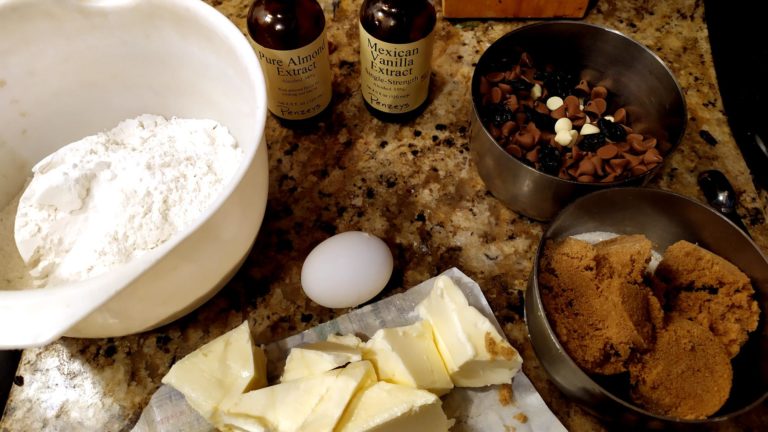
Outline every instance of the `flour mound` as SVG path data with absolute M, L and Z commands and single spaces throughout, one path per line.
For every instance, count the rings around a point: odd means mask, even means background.
M 242 157 L 242 150 L 226 128 L 211 120 L 177 119 L 168 120 L 156 115 L 142 115 L 136 118 L 123 121 L 110 131 L 86 137 L 62 148 L 45 158 L 33 167 L 33 177 L 20 199 L 14 227 L 15 240 L 21 256 L 35 278 L 47 279 L 47 285 L 90 278 L 156 248 L 178 232 L 188 227 L 207 209 L 240 164 Z

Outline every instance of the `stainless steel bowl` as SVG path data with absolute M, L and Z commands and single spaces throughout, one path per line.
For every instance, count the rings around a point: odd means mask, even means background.
M 627 111 L 633 127 L 638 132 L 655 136 L 658 140 L 661 154 L 666 156 L 678 145 L 684 133 L 687 120 L 686 102 L 680 86 L 666 65 L 649 49 L 617 31 L 594 25 L 575 22 L 556 21 L 525 26 L 510 32 L 496 41 L 483 53 L 474 71 L 472 82 L 473 106 L 471 124 L 470 149 L 481 177 L 492 193 L 514 211 L 538 220 L 550 220 L 566 205 L 575 198 L 590 192 L 617 186 L 637 186 L 646 184 L 659 169 L 661 164 L 643 175 L 618 182 L 589 184 L 565 180 L 540 172 L 516 159 L 500 147 L 482 124 L 479 111 L 482 100 L 479 90 L 480 78 L 505 59 L 516 63 L 522 52 L 528 52 L 537 65 L 551 64 L 558 69 L 578 74 L 593 84 L 599 83 L 607 88 L 613 96 L 609 112 L 623 106 Z
M 621 188 L 601 191 L 582 197 L 567 207 L 556 217 L 543 236 L 536 255 L 525 298 L 525 318 L 534 351 L 552 380 L 565 394 L 597 415 L 630 426 L 654 429 L 672 428 L 683 429 L 701 427 L 703 423 L 724 422 L 743 414 L 766 399 L 768 395 L 768 287 L 768 261 L 754 242 L 732 223 L 712 209 L 696 201 L 673 193 L 647 188 Z M 626 379 L 613 380 L 609 377 L 591 376 L 578 367 L 561 346 L 551 326 L 542 303 L 538 283 L 538 271 L 544 244 L 548 241 L 593 231 L 613 232 L 620 234 L 644 233 L 660 252 L 677 240 L 686 240 L 698 244 L 735 264 L 751 278 L 761 310 L 760 324 L 740 353 L 733 359 L 734 379 L 730 398 L 715 415 L 705 420 L 680 420 L 653 414 L 633 404 L 628 394 L 629 387 Z

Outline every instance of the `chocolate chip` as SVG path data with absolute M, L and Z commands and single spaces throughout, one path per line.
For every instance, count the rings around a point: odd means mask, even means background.
M 564 105 L 565 105 L 568 117 L 576 116 L 583 111 L 580 108 L 580 104 L 579 99 L 575 96 L 571 95 L 564 99 Z
M 511 144 L 505 147 L 506 151 L 517 158 L 518 158 L 522 157 L 523 153 L 522 149 L 517 145 L 513 144 Z
M 633 168 L 642 162 L 642 156 L 640 156 L 634 155 L 630 153 L 625 152 L 621 154 L 623 155 L 625 159 L 629 161 L 629 165 L 628 163 L 629 168 Z
M 627 178 L 631 175 L 646 172 L 659 164 L 663 158 L 656 148 L 657 142 L 655 137 L 634 133 L 628 122 L 625 108 L 618 108 L 613 115 L 607 115 L 609 91 L 603 86 L 591 87 L 587 80 L 580 80 L 568 72 L 556 70 L 552 66 L 536 69 L 530 56 L 525 52 L 515 65 L 507 56 L 493 64 L 496 69 L 481 77 L 479 84 L 482 102 L 480 113 L 487 131 L 508 153 L 522 162 L 543 172 L 563 178 L 585 182 L 612 182 Z M 571 121 L 573 136 L 567 142 L 562 136 L 558 141 L 554 132 L 555 121 L 565 118 Z
M 586 80 L 581 80 L 578 85 L 574 88 L 574 94 L 580 97 L 585 97 L 590 94 L 591 90 Z
M 626 111 L 624 108 L 621 108 L 617 109 L 613 116 L 614 118 L 614 122 L 620 124 L 624 124 L 626 121 Z
M 17 386 L 22 387 L 20 386 L 24 386 L 24 377 L 20 375 L 16 375 L 13 380 L 13 383 Z
M 508 136 L 512 134 L 515 130 L 517 128 L 517 124 L 513 121 L 512 122 L 511 120 L 507 122 L 502 126 L 501 131 L 502 136 Z
M 651 148 L 643 157 L 643 160 L 645 164 L 655 164 L 653 165 L 660 163 L 663 159 L 659 153 L 655 148 Z
M 556 109 L 551 112 L 550 115 L 553 119 L 558 119 L 566 117 L 566 106 L 563 104 Z
M 526 153 L 526 159 L 530 161 L 531 162 L 535 163 L 539 161 L 539 151 L 540 147 L 535 147 L 534 149 Z
M 512 94 L 513 95 L 509 95 L 505 102 L 505 106 L 509 111 L 513 112 L 517 110 L 519 106 L 518 101 L 518 99 L 516 95 Z
M 595 167 L 591 159 L 583 159 L 579 164 L 576 172 L 576 176 L 589 175 L 593 175 L 595 172 Z
M 606 103 L 605 99 L 600 98 L 596 98 L 589 101 L 584 108 L 584 112 L 588 113 L 595 118 L 599 118 L 605 111 L 607 107 L 607 103 Z
M 498 103 L 501 101 L 502 93 L 501 89 L 498 87 L 493 87 L 491 90 L 491 99 L 492 103 Z
M 597 150 L 597 154 L 600 158 L 605 159 L 610 159 L 614 157 L 618 154 L 618 149 L 615 145 L 611 144 L 606 145 L 601 147 Z
M 484 95 L 487 94 L 490 90 L 490 84 L 487 78 L 483 77 L 482 76 L 480 80 L 479 89 L 480 93 Z
M 643 164 L 640 164 L 636 165 L 631 168 L 631 172 L 633 176 L 638 176 L 643 174 L 648 171 L 648 168 Z
M 487 80 L 493 83 L 496 83 L 500 81 L 505 78 L 505 74 L 502 72 L 493 72 L 486 75 Z
M 608 93 L 607 89 L 605 87 L 601 86 L 596 86 L 591 90 L 591 94 L 590 98 L 594 100 L 595 99 L 604 99 L 607 97 Z

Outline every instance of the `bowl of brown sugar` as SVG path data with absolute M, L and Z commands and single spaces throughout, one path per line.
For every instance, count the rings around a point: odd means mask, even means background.
M 768 260 L 746 234 L 720 214 L 705 205 L 684 196 L 647 187 L 602 190 L 577 199 L 555 218 L 541 239 L 525 298 L 525 319 L 535 354 L 554 383 L 565 393 L 593 413 L 620 426 L 643 429 L 696 429 L 705 424 L 735 421 L 768 398 Z M 745 425 L 757 420 L 744 417 L 737 420 Z
M 661 167 L 665 159 L 679 143 L 684 133 L 687 117 L 683 93 L 673 74 L 658 56 L 641 44 L 614 30 L 594 25 L 574 22 L 547 22 L 522 27 L 507 34 L 496 41 L 483 53 L 474 71 L 472 83 L 473 112 L 470 148 L 479 173 L 490 191 L 509 207 L 517 212 L 537 220 L 550 220 L 570 201 L 589 192 L 617 186 L 638 186 L 646 184 Z

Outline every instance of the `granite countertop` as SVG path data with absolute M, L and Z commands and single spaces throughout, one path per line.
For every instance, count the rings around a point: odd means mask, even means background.
M 525 370 L 550 407 L 568 429 L 575 431 L 606 430 L 599 421 L 565 398 L 547 379 L 528 342 L 522 316 L 523 292 L 543 225 L 509 211 L 487 192 L 469 155 L 470 81 L 474 63 L 490 42 L 527 21 L 449 21 L 439 18 L 433 65 L 432 103 L 416 121 L 402 125 L 380 123 L 365 112 L 359 92 L 357 16 L 361 0 L 320 0 L 327 17 L 335 93 L 333 120 L 310 131 L 288 131 L 270 117 L 267 127 L 270 172 L 269 201 L 265 220 L 250 257 L 237 275 L 216 297 L 194 312 L 170 325 L 138 335 L 104 340 L 63 339 L 45 347 L 25 350 L 0 426 L 2 432 L 40 430 L 67 431 L 95 430 L 110 431 L 129 430 L 172 363 L 207 341 L 248 319 L 259 344 L 281 339 L 344 313 L 313 305 L 300 290 L 300 267 L 309 250 L 330 235 L 349 230 L 365 230 L 385 239 L 395 257 L 395 273 L 381 297 L 397 293 L 455 265 L 480 284 L 510 339 L 525 358 Z M 651 185 L 704 200 L 695 182 L 699 171 L 715 168 L 724 172 L 739 193 L 739 211 L 758 244 L 768 253 L 768 226 L 765 222 L 767 194 L 755 190 L 746 166 L 730 132 L 720 101 L 701 0 L 600 0 L 585 21 L 614 27 L 648 46 L 667 62 L 685 90 L 690 115 L 685 139 Z M 249 0 L 208 0 L 244 30 Z M 768 423 L 768 407 L 764 404 L 737 424 L 721 424 L 714 431 L 754 430 Z M 699 134 L 707 130 L 717 141 L 708 144 Z

